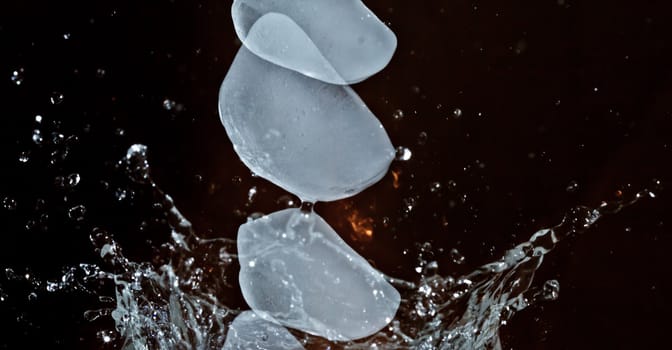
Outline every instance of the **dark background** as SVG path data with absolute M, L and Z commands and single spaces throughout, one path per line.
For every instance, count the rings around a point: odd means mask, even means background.
M 386 127 L 393 144 L 410 148 L 412 159 L 394 163 L 384 180 L 352 199 L 317 205 L 317 210 L 353 246 L 388 274 L 412 279 L 418 243 L 431 242 L 444 274 L 458 275 L 494 259 L 541 228 L 557 224 L 569 208 L 578 204 L 594 206 L 660 183 L 655 200 L 645 200 L 603 220 L 586 234 L 563 242 L 549 257 L 540 271 L 539 282 L 553 278 L 561 283 L 560 299 L 528 308 L 502 329 L 505 349 L 596 349 L 667 348 L 672 315 L 669 251 L 672 247 L 668 166 L 672 152 L 672 8 L 667 1 L 506 0 L 497 2 L 372 0 L 365 3 L 398 35 L 399 47 L 389 67 L 354 88 Z M 132 143 L 148 144 L 154 180 L 170 195 L 202 236 L 235 238 L 236 229 L 250 213 L 282 209 L 285 192 L 250 174 L 234 154 L 217 114 L 217 90 L 239 46 L 230 20 L 230 1 L 61 1 L 13 0 L 0 3 L 0 168 L 0 288 L 6 299 L 0 302 L 0 348 L 97 348 L 96 331 L 113 327 L 108 317 L 88 323 L 81 313 L 101 306 L 96 296 L 78 292 L 44 293 L 39 281 L 58 279 L 66 266 L 99 262 L 87 237 L 96 226 L 112 232 L 135 261 L 152 261 L 155 246 L 168 239 L 166 225 L 141 189 L 134 190 L 114 166 Z M 372 219 L 373 239 L 358 235 L 352 228 L 353 216 Z M 456 247 L 467 259 L 463 266 L 451 262 L 449 251 Z M 9 277 L 4 268 L 31 275 L 32 284 Z M 82 181 L 70 187 L 58 177 L 78 173 Z M 32 130 L 40 129 L 43 141 L 35 143 Z M 248 202 L 248 190 L 255 185 L 259 193 Z M 16 70 L 22 79 L 20 86 L 11 77 Z M 83 216 L 69 209 L 85 205 Z

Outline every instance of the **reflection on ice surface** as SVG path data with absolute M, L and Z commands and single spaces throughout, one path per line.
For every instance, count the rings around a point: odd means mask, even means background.
M 347 340 L 363 338 L 379 331 L 393 319 L 400 302 L 400 294 L 367 261 L 345 243 L 329 225 L 315 213 L 305 214 L 298 209 L 286 209 L 247 223 L 240 227 L 238 237 L 238 255 L 241 266 L 240 277 L 240 287 L 249 306 L 262 316 L 269 316 L 286 326 L 333 340 Z
M 237 153 L 243 162 L 255 173 L 305 200 L 312 201 L 330 201 L 354 195 L 382 178 L 394 157 L 395 151 L 385 131 L 379 121 L 350 87 L 324 83 L 270 63 L 258 57 L 245 48 L 241 47 L 221 87 L 219 101 L 220 116 Z
M 232 9 L 232 16 L 237 34 L 246 47 L 256 55 L 275 64 L 328 83 L 337 84 L 352 84 L 363 80 L 383 69 L 391 59 L 397 44 L 395 34 L 383 23 L 359 0 L 295 0 L 291 1 L 279 0 L 235 0 Z

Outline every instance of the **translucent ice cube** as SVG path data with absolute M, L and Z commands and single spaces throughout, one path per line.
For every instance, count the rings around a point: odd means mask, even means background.
M 400 294 L 368 262 L 347 245 L 325 221 L 316 214 L 304 214 L 298 209 L 286 209 L 247 223 L 241 226 L 238 233 L 238 251 L 241 268 L 239 280 L 243 295 L 248 304 L 257 314 L 270 320 L 276 320 L 283 325 L 332 340 L 352 340 L 372 335 L 390 322 L 395 315 L 400 303 Z
M 232 7 L 232 17 L 236 31 L 241 41 L 255 54 L 276 64 L 329 83 L 338 84 L 352 84 L 363 80 L 383 69 L 389 62 L 396 48 L 397 42 L 394 33 L 371 12 L 360 0 L 235 0 Z
M 229 328 L 223 350 L 303 350 L 304 348 L 299 342 L 287 329 L 276 323 L 265 320 L 258 316 L 253 311 L 246 311 L 237 316 Z
M 395 151 L 382 125 L 352 89 L 346 86 L 328 84 L 271 63 L 258 57 L 245 48 L 241 47 L 221 87 L 219 99 L 219 110 L 221 119 L 239 157 L 255 173 L 305 200 L 314 201 L 318 200 L 325 201 L 336 200 L 354 195 L 382 178 L 394 157 Z

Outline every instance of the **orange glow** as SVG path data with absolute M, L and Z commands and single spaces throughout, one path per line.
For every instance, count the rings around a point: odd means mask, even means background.
M 360 217 L 358 210 L 353 210 L 349 216 L 348 215 L 348 220 L 354 232 L 353 239 L 357 240 L 366 241 L 373 239 L 373 219 L 368 217 L 364 218 Z
M 392 173 L 393 179 L 393 185 L 394 189 L 398 189 L 400 185 L 399 184 L 399 177 L 401 173 L 401 171 L 394 170 L 390 173 Z

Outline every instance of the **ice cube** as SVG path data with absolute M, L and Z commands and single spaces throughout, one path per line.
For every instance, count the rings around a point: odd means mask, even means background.
M 235 0 L 232 6 L 232 17 L 237 34 L 246 47 L 259 56 L 275 64 L 332 84 L 351 84 L 361 81 L 382 70 L 389 62 L 396 48 L 397 40 L 393 32 L 382 22 L 359 0 Z
M 382 125 L 350 87 L 328 84 L 276 65 L 258 57 L 242 46 L 221 86 L 219 101 L 220 116 L 235 150 L 243 162 L 255 173 L 307 201 L 330 201 L 352 196 L 378 181 L 383 177 L 395 155 L 395 151 Z
M 315 213 L 305 214 L 298 209 L 286 209 L 247 223 L 239 228 L 237 244 L 241 268 L 239 280 L 243 295 L 249 306 L 259 315 L 270 320 L 277 320 L 280 324 L 332 340 L 344 341 L 362 338 L 373 334 L 383 328 L 394 318 L 400 302 L 400 295 L 391 284 L 362 257 L 345 243 L 324 220 Z
M 229 328 L 223 350 L 249 350 L 253 349 L 260 350 L 303 350 L 304 348 L 294 336 L 284 327 L 276 323 L 265 320 L 258 316 L 253 311 L 245 311 L 237 316 Z

